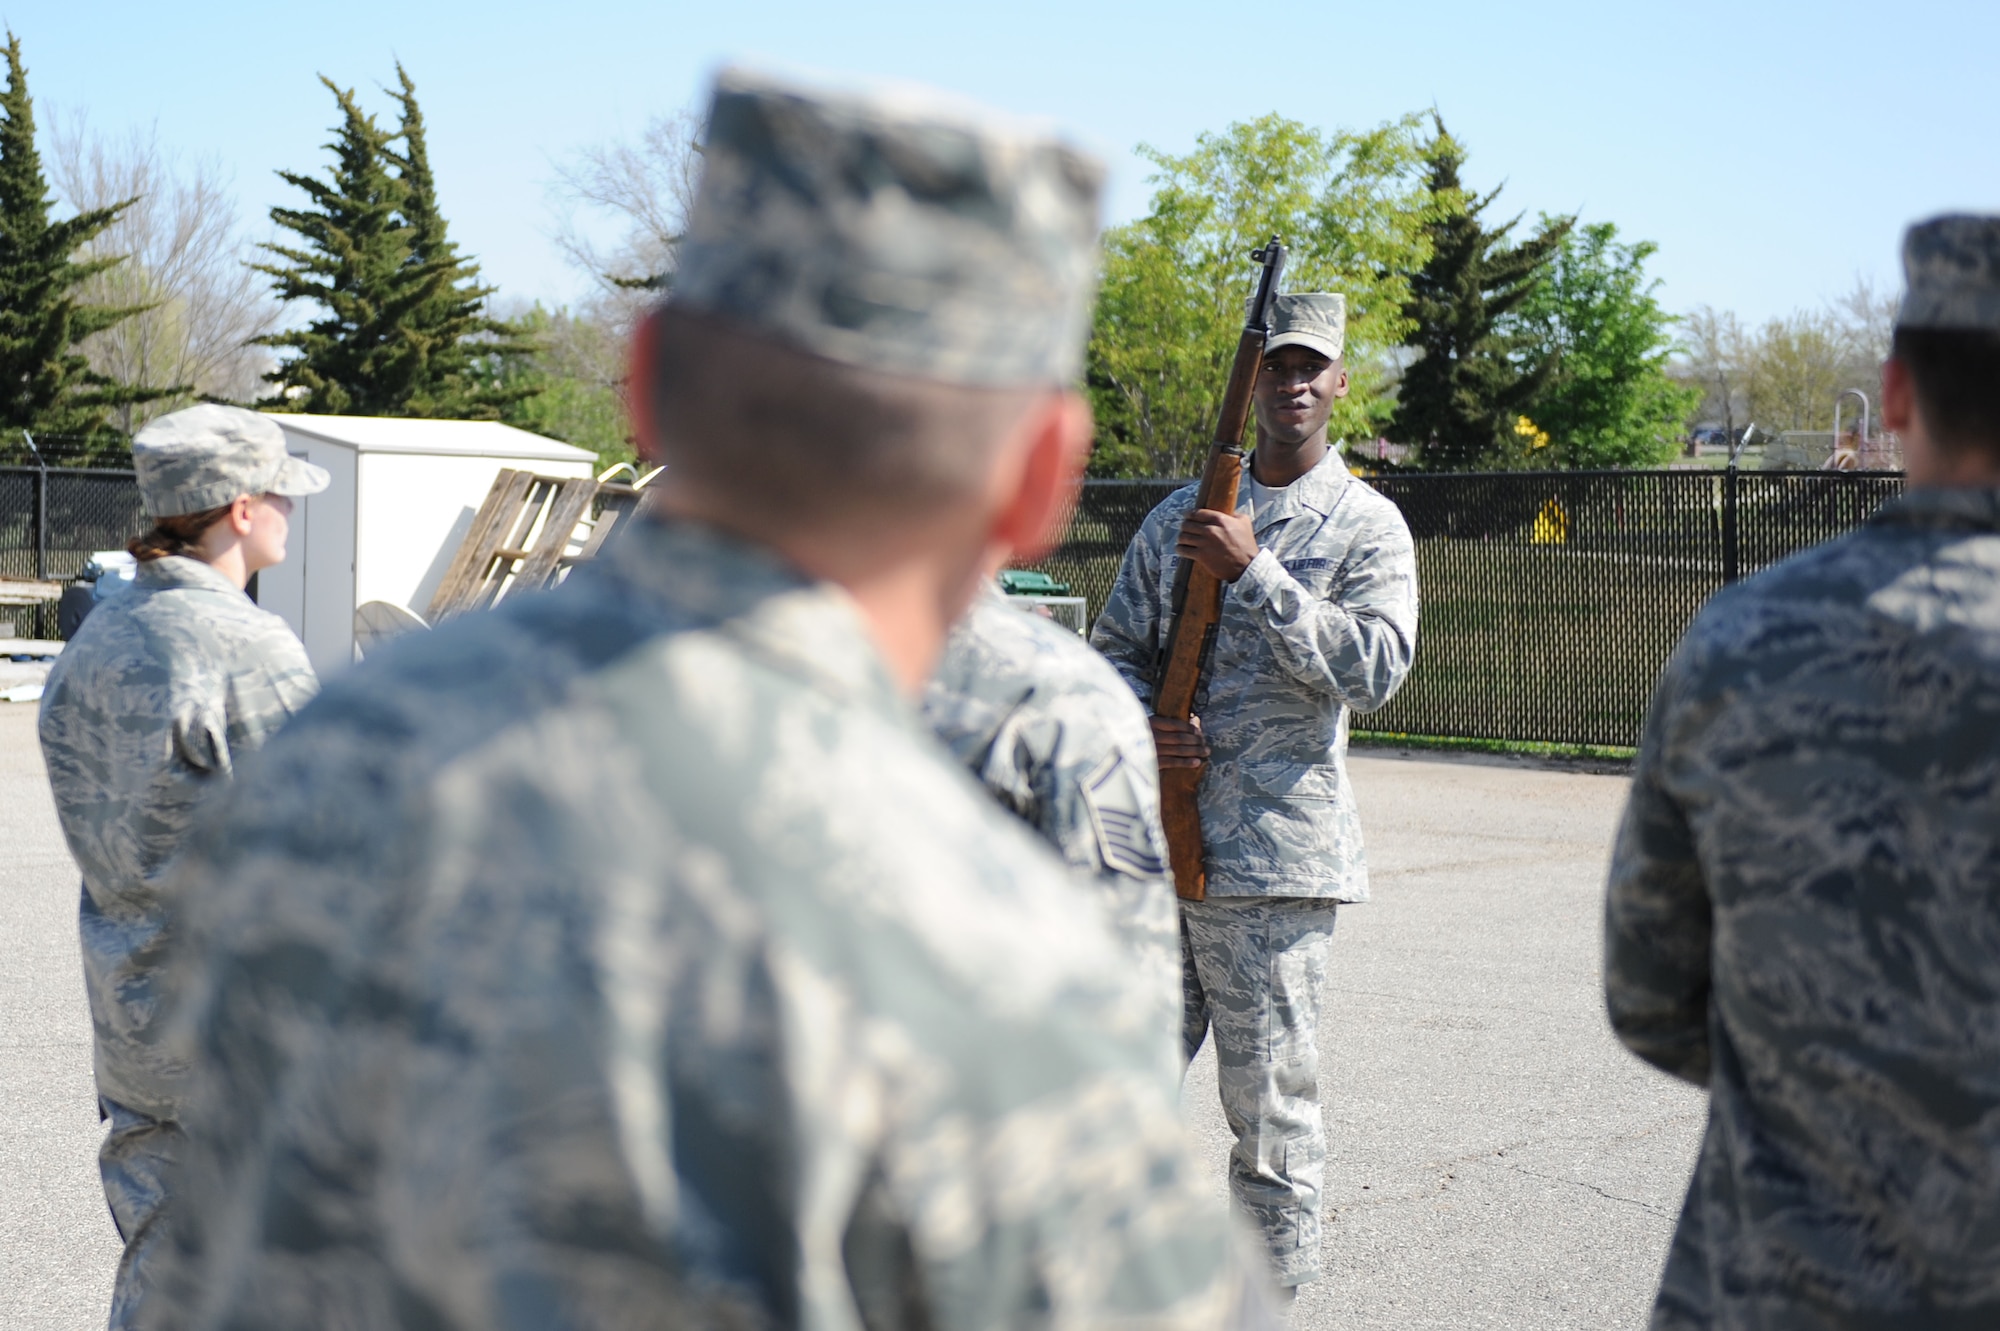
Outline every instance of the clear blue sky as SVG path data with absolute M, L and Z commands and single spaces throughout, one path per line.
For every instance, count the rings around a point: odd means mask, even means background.
M 1655 267 L 1671 309 L 1708 302 L 1758 320 L 1840 294 L 1861 273 L 1893 286 L 1899 233 L 1909 219 L 1947 208 L 2000 209 L 2000 97 L 1991 68 L 2000 44 L 2000 3 L 1905 0 L 1900 5 L 1689 0 L 1677 5 L 1548 2 L 1250 6 L 1026 0 L 989 4 L 569 0 L 553 3 L 352 0 L 340 5 L 0 0 L 0 13 L 22 39 L 38 106 L 84 111 L 99 130 L 154 124 L 166 145 L 224 163 L 249 215 L 291 198 L 274 169 L 321 169 L 334 106 L 315 74 L 360 87 L 375 107 L 399 57 L 418 83 L 443 201 L 457 237 L 507 295 L 564 300 L 582 286 L 548 242 L 553 166 L 586 144 L 635 133 L 650 114 L 691 104 L 718 62 L 762 56 L 839 71 L 920 80 L 1062 124 L 1113 161 L 1112 221 L 1142 213 L 1147 192 L 1134 143 L 1184 150 L 1199 132 L 1273 110 L 1320 127 L 1365 125 L 1435 104 L 1469 150 L 1468 184 L 1507 183 L 1500 209 L 1574 211 L 1660 245 Z

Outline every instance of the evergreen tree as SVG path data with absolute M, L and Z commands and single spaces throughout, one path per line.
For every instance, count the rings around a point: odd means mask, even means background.
M 496 358 L 526 350 L 517 330 L 483 315 L 490 288 L 479 285 L 477 264 L 457 253 L 438 206 L 413 85 L 400 67 L 402 122 L 393 134 L 360 109 L 353 93 L 321 77 L 341 108 L 342 121 L 328 147 L 335 159 L 326 179 L 280 171 L 281 179 L 307 193 L 310 207 L 272 209 L 273 221 L 303 238 L 302 247 L 266 246 L 281 262 L 261 266 L 282 300 L 308 300 L 324 308 L 327 317 L 260 341 L 295 353 L 265 377 L 279 391 L 269 405 L 324 414 L 491 418 L 529 389 L 503 384 L 490 367 Z
M 1458 174 L 1466 155 L 1434 114 L 1435 134 L 1427 149 L 1430 191 L 1438 205 L 1430 221 L 1431 258 L 1413 280 L 1405 314 L 1416 328 L 1406 344 L 1422 353 L 1403 375 L 1391 435 L 1418 446 L 1423 465 L 1439 471 L 1503 466 L 1520 453 L 1518 422 L 1551 370 L 1510 328 L 1509 315 L 1528 297 L 1573 226 L 1574 219 L 1547 219 L 1537 235 L 1510 247 L 1505 241 L 1519 218 L 1489 229 L 1480 216 L 1498 195 L 1498 188 L 1482 198 L 1467 197 Z
M 539 391 L 495 368 L 533 353 L 533 344 L 520 325 L 487 317 L 487 300 L 497 289 L 481 284 L 477 262 L 459 253 L 438 206 L 435 182 L 429 163 L 424 123 L 411 78 L 397 63 L 401 153 L 387 154 L 398 170 L 403 197 L 400 213 L 408 229 L 410 278 L 425 294 L 406 322 L 406 330 L 424 364 L 418 383 L 402 415 L 495 420 L 511 405 Z
M 117 436 L 104 422 L 107 409 L 168 397 L 187 389 L 118 384 L 91 369 L 76 344 L 148 308 L 100 306 L 78 303 L 76 290 L 89 279 L 124 261 L 116 256 L 75 257 L 133 201 L 82 213 L 61 222 L 51 222 L 49 191 L 35 143 L 34 120 L 18 38 L 10 32 L 5 50 L 9 80 L 0 98 L 0 292 L 0 427 L 56 435 L 104 435 L 109 445 Z
M 410 246 L 400 211 L 404 191 L 387 164 L 388 135 L 357 105 L 352 90 L 342 90 L 322 75 L 321 82 L 334 93 L 343 117 L 328 148 L 335 158 L 327 180 L 281 170 L 280 178 L 306 193 L 314 208 L 272 208 L 272 221 L 302 237 L 306 247 L 264 246 L 283 263 L 255 265 L 273 278 L 273 289 L 282 301 L 315 301 L 327 316 L 301 328 L 260 338 L 261 344 L 298 353 L 264 376 L 279 392 L 268 405 L 325 414 L 396 415 L 414 377 L 413 355 L 401 325 L 423 294 L 406 279 Z

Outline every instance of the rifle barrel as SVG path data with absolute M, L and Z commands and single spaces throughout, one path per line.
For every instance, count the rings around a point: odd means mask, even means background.
M 1282 241 L 1276 236 L 1252 255 L 1261 267 L 1221 403 L 1211 448 L 1197 495 L 1197 508 L 1233 513 L 1236 508 L 1244 454 L 1242 443 L 1251 412 L 1252 395 L 1268 334 L 1270 313 L 1286 254 Z M 1223 583 L 1193 560 L 1177 560 L 1172 602 L 1172 618 L 1160 655 L 1152 704 L 1156 716 L 1189 720 L 1211 656 L 1221 613 Z M 1162 814 L 1177 893 L 1185 899 L 1205 898 L 1204 852 L 1198 814 L 1198 791 L 1205 767 L 1161 769 Z

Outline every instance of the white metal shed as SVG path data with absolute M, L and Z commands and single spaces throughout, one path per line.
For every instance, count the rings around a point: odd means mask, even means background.
M 287 561 L 258 575 L 258 602 L 282 616 L 298 633 L 317 672 L 324 677 L 354 662 L 356 607 L 379 599 L 422 613 L 499 471 L 510 468 L 563 477 L 592 475 L 597 460 L 592 452 L 496 422 L 275 414 L 269 417 L 283 428 L 290 453 L 329 470 L 330 488 L 299 503 L 293 512 Z

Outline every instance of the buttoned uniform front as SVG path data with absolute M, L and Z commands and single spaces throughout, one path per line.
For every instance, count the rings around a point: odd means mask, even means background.
M 191 1163 L 163 1326 L 645 1328 L 918 1325 L 946 1328 L 1254 1325 L 1263 1313 L 1228 1225 L 1182 1135 L 1173 1083 L 1159 1058 L 1158 1007 L 1051 851 L 973 782 L 896 691 L 850 599 L 696 523 L 646 520 L 557 589 L 394 642 L 336 682 L 268 751 L 186 866 L 205 883 L 189 1012 L 200 1055 L 189 1114 Z
M 1081 899 L 1103 910 L 1115 933 L 1126 943 L 1134 972 L 1159 1001 L 1163 1067 L 1178 1070 L 1181 972 L 1178 922 L 1160 822 L 1157 761 L 1147 717 L 1115 670 L 1077 635 L 989 586 L 954 627 L 921 703 L 924 717 L 949 749 L 1000 802 L 1035 830 L 1091 888 Z
M 173 939 L 177 903 L 167 873 L 203 805 L 237 766 L 313 697 L 317 682 L 300 643 L 280 618 L 257 607 L 223 574 L 194 558 L 168 557 L 140 563 L 130 587 L 100 604 L 63 651 L 48 678 L 39 715 L 39 734 L 60 824 L 83 877 L 80 910 L 83 968 L 92 1020 L 95 1085 L 111 1130 L 100 1157 L 111 1212 L 127 1245 L 115 1288 L 112 1326 L 125 1326 L 148 1277 L 165 1192 L 164 1173 L 176 1150 L 182 1067 L 160 1038 L 165 959 Z
M 1395 505 L 1351 475 L 1335 449 L 1319 463 L 1288 487 L 1264 487 L 1246 472 L 1238 510 L 1250 515 L 1260 551 L 1226 593 L 1208 678 L 1196 708 L 1212 751 L 1199 793 L 1209 899 L 1183 902 L 1183 1053 L 1191 1060 L 1212 1029 L 1216 1037 L 1220 1099 L 1235 1138 L 1230 1167 L 1233 1196 L 1262 1232 L 1274 1277 L 1295 1287 L 1318 1276 L 1325 1136 L 1318 1098 L 1317 1019 L 1336 905 L 1367 900 L 1368 886 L 1359 822 L 1344 766 L 1350 713 L 1384 705 L 1409 671 L 1415 650 L 1418 606 L 1413 544 Z M 1151 698 L 1154 663 L 1171 619 L 1176 537 L 1197 496 L 1190 485 L 1156 506 L 1132 541 L 1092 638 L 1144 702 Z
M 2000 814 L 2000 491 L 1931 489 L 1907 493 L 1860 529 L 1717 593 L 1696 619 L 1658 682 L 1610 872 L 1605 930 L 1605 988 L 1612 1027 L 1649 1063 L 1710 1090 L 1709 1120 L 1652 1317 L 1654 1329 L 1982 1328 L 2000 1325 Z

